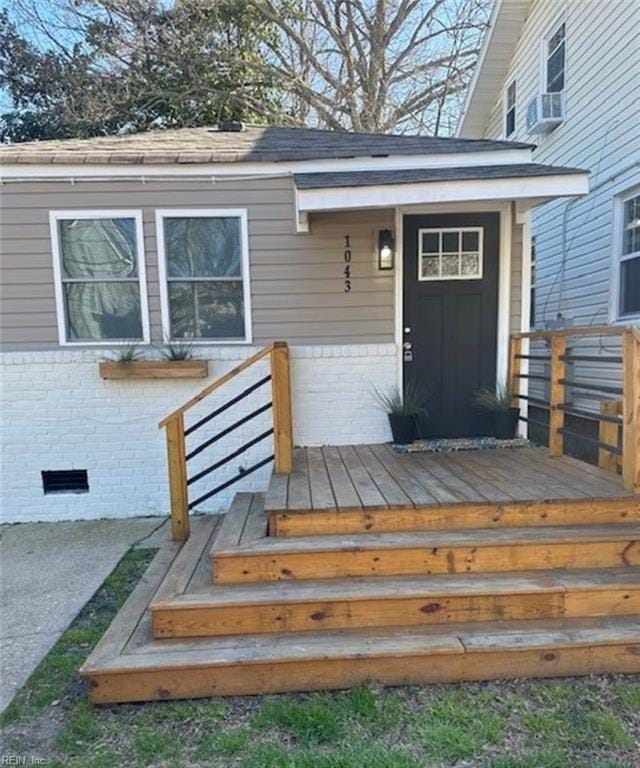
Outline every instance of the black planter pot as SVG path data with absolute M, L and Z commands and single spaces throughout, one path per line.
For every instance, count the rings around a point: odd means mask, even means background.
M 415 440 L 416 436 L 416 421 L 414 416 L 407 416 L 392 414 L 388 414 L 389 421 L 393 436 L 393 443 L 403 445 L 409 444 Z
M 499 439 L 513 439 L 515 436 L 520 412 L 519 408 L 511 408 L 507 411 L 497 411 L 493 413 L 494 436 Z

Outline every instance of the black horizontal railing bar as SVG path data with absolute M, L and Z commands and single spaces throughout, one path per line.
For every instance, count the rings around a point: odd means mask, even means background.
M 560 359 L 565 362 L 591 362 L 614 363 L 622 364 L 623 360 L 622 356 L 609 356 L 569 354 L 565 355 L 561 355 Z
M 225 411 L 230 407 L 236 404 L 260 387 L 271 380 L 271 376 L 270 374 L 248 387 L 242 392 L 208 415 L 204 417 L 185 430 L 185 436 L 187 436 Z
M 523 354 L 517 354 L 515 357 L 518 359 L 523 359 L 541 361 L 549 362 L 551 358 L 550 359 L 550 355 Z
M 272 403 L 270 402 L 255 410 L 238 420 L 228 427 L 222 430 L 201 444 L 185 456 L 187 461 L 194 457 L 213 444 L 225 436 L 252 419 L 268 410 L 272 407 Z
M 196 506 L 214 495 L 230 486 L 274 460 L 274 454 L 264 459 L 245 470 L 240 472 L 229 480 L 219 485 L 212 490 L 202 495 L 188 505 L 188 509 L 192 509 Z
M 565 379 L 560 379 L 559 383 L 563 385 L 578 389 L 592 391 L 604 392 L 621 395 L 623 394 L 623 389 L 620 387 L 614 387 L 605 385 L 587 384 Z
M 214 464 L 198 473 L 187 480 L 187 486 L 201 479 L 217 469 L 218 469 L 264 439 L 273 434 L 273 428 L 270 428 L 246 443 L 242 446 Z
M 565 414 L 579 417 L 598 422 L 601 421 L 622 425 L 623 421 L 621 416 L 617 416 L 576 408 L 569 403 L 562 403 L 557 406 L 559 410 L 562 410 Z
M 531 403 L 536 406 L 543 408 L 549 409 L 550 406 L 548 402 L 542 399 L 527 395 L 523 394 L 515 394 L 514 397 L 518 399 L 525 400 Z
M 560 434 L 574 438 L 574 439 L 588 443 L 614 454 L 621 455 L 623 450 L 620 447 L 611 445 L 603 442 L 595 438 L 592 438 L 573 431 L 566 428 L 561 428 L 558 430 Z
M 544 429 L 549 429 L 549 425 L 541 421 L 520 415 L 519 418 L 520 421 L 523 421 L 529 424 L 540 427 Z
M 529 379 L 540 380 L 548 382 L 550 381 L 550 377 L 545 375 L 537 374 L 515 374 L 515 378 L 522 378 Z

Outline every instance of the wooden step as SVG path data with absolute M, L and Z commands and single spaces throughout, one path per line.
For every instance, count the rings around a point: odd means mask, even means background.
M 367 532 L 398 532 L 402 531 L 540 526 L 573 526 L 640 522 L 640 503 L 637 498 L 622 498 L 543 500 L 502 503 L 460 503 L 394 508 L 315 509 L 294 511 L 267 510 L 270 535 L 283 537 L 313 535 L 347 534 Z
M 80 672 L 89 682 L 89 698 L 95 703 L 107 703 L 337 689 L 373 682 L 385 685 L 423 684 L 474 680 L 640 672 L 640 616 L 621 619 L 608 619 L 605 626 L 600 620 L 561 620 L 519 623 L 456 625 L 434 628 L 326 632 L 273 636 L 265 635 L 220 639 L 155 640 L 112 658 L 95 661 L 90 658 Z
M 503 620 L 516 620 L 640 614 L 640 568 L 562 571 L 499 575 L 481 574 L 315 580 L 244 585 L 217 585 L 171 598 L 157 599 L 151 604 L 153 633 L 156 638 L 197 637 L 400 626 Z
M 293 538 L 263 538 L 227 549 L 214 545 L 211 555 L 214 582 L 220 584 L 300 579 L 341 578 L 363 576 L 474 573 L 584 568 L 602 568 L 640 565 L 640 525 L 619 524 L 606 526 L 586 526 L 535 528 L 475 529 L 455 531 L 337 535 Z
M 162 548 L 80 671 L 89 684 L 89 698 L 96 703 L 105 703 L 343 688 L 372 681 L 390 685 L 521 677 L 545 677 L 605 673 L 640 673 L 640 616 L 581 619 L 551 619 L 514 622 L 481 622 L 428 626 L 253 635 L 219 638 L 153 639 L 149 607 L 180 555 L 180 545 L 168 541 Z

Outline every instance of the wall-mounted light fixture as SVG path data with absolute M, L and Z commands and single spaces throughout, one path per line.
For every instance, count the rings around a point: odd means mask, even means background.
M 393 231 L 389 229 L 379 230 L 378 241 L 378 268 L 382 271 L 394 270 L 395 253 L 395 245 Z

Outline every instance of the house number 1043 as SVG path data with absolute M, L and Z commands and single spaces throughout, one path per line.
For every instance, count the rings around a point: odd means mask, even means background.
M 346 234 L 345 238 L 344 259 L 345 264 L 344 269 L 344 292 L 349 293 L 351 290 L 351 261 L 352 255 L 350 243 L 350 236 Z

